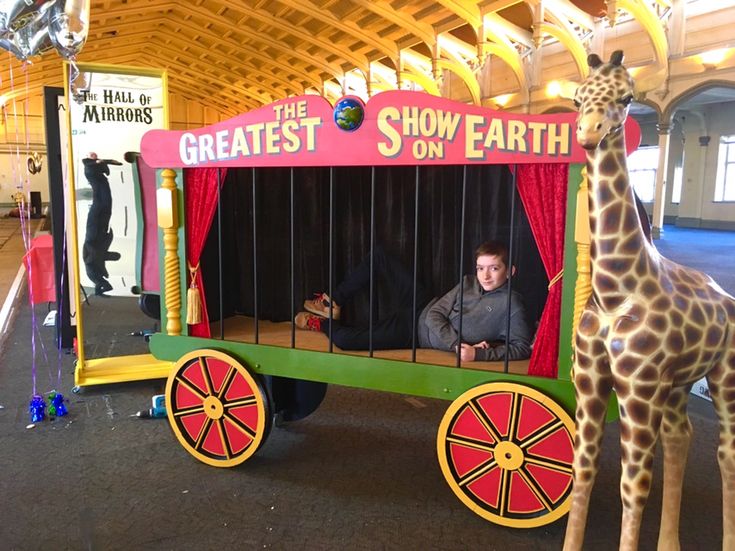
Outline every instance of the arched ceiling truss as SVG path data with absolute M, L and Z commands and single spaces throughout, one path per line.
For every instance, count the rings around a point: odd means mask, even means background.
M 479 74 L 490 58 L 510 68 L 521 103 L 528 101 L 530 88 L 539 84 L 533 79 L 533 64 L 542 62 L 538 53 L 545 43 L 559 42 L 568 50 L 581 79 L 586 73 L 586 56 L 604 10 L 613 13 L 612 24 L 623 15 L 637 19 L 650 38 L 658 70 L 668 58 L 663 19 L 671 3 L 661 0 L 189 0 L 92 0 L 89 37 L 78 61 L 168 69 L 169 89 L 179 96 L 212 108 L 226 117 L 289 96 L 315 92 L 333 98 L 352 89 L 368 95 L 387 89 L 413 87 L 440 95 L 443 82 L 453 76 L 467 88 L 467 97 L 476 105 L 484 102 Z M 52 50 L 24 65 L 8 54 L 5 66 L 0 66 L 1 95 L 20 94 L 27 81 L 27 94 L 38 94 L 44 85 L 62 86 L 61 60 Z M 11 68 L 14 73 L 13 91 L 8 89 Z

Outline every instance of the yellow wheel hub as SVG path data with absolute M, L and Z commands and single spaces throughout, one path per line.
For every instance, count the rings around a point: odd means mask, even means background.
M 514 443 L 505 441 L 507 442 L 500 442 L 495 448 L 495 458 L 497 463 L 500 468 L 508 470 L 516 470 L 522 466 L 525 458 L 524 453 L 518 445 Z
M 205 414 L 211 419 L 215 420 L 219 419 L 223 416 L 224 412 L 224 408 L 222 403 L 217 397 L 213 396 L 209 396 L 203 400 L 203 405 Z

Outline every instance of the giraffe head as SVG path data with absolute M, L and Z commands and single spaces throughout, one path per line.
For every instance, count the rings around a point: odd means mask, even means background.
M 626 119 L 629 106 L 635 95 L 633 79 L 622 65 L 623 52 L 618 50 L 612 53 L 609 62 L 603 63 L 597 54 L 588 55 L 588 64 L 591 70 L 589 76 L 577 89 L 574 100 L 579 112 L 576 131 L 578 143 L 585 149 L 595 149 L 606 135 L 621 129 Z

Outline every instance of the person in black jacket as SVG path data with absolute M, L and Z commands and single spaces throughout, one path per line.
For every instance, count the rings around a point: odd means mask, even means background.
M 107 260 L 119 260 L 120 254 L 109 250 L 113 237 L 113 233 L 109 226 L 112 209 L 112 199 L 109 181 L 107 177 L 110 172 L 109 165 L 123 165 L 119 161 L 108 159 L 99 159 L 95 152 L 90 152 L 88 157 L 83 159 L 84 171 L 85 176 L 92 188 L 92 200 L 87 219 L 85 237 L 82 252 L 82 256 L 87 275 L 95 285 L 95 294 L 103 296 L 105 292 L 111 290 L 112 286 L 107 279 L 109 275 L 105 265 Z
M 475 274 L 463 276 L 462 282 L 440 298 L 431 298 L 417 283 L 415 309 L 413 295 L 413 277 L 400 262 L 389 255 L 380 247 L 376 247 L 373 256 L 374 273 L 389 281 L 397 298 L 396 308 L 389 314 L 375 321 L 372 330 L 372 344 L 375 349 L 411 348 L 414 318 L 417 322 L 417 345 L 422 348 L 431 348 L 459 353 L 462 361 L 497 361 L 506 357 L 510 360 L 527 359 L 531 353 L 531 336 L 521 295 L 509 289 L 508 280 L 514 269 L 508 266 L 508 251 L 504 244 L 494 241 L 486 241 L 475 250 Z M 341 306 L 369 285 L 370 271 L 369 254 L 336 288 L 332 299 L 324 293 L 304 302 L 304 311 L 296 315 L 295 324 L 300 329 L 329 333 L 331 315 L 332 338 L 335 344 L 343 350 L 367 350 L 370 343 L 370 328 L 366 325 L 346 325 L 340 322 Z M 459 334 L 461 309 L 462 313 L 461 340 Z

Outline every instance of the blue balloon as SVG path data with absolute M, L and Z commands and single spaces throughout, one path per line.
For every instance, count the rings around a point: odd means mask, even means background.
M 34 395 L 31 400 L 29 406 L 30 419 L 32 423 L 43 421 L 45 417 L 45 409 L 46 405 L 43 397 L 39 395 Z

